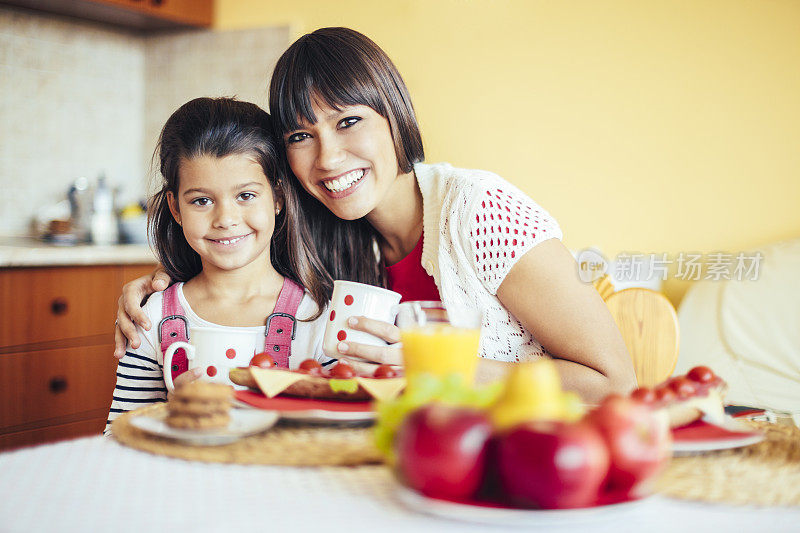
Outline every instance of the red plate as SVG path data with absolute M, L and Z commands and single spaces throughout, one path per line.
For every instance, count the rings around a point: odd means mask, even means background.
M 762 432 L 754 430 L 741 422 L 730 417 L 726 417 L 724 423 L 720 425 L 710 423 L 703 420 L 699 420 L 693 423 L 673 430 L 673 453 L 695 453 L 742 447 L 760 442 L 765 437 Z
M 371 402 L 367 401 L 351 402 L 345 401 L 310 399 L 279 396 L 268 398 L 262 393 L 249 390 L 240 390 L 235 392 L 236 399 L 255 407 L 262 409 L 280 412 L 282 418 L 318 422 L 325 421 L 348 422 L 358 422 L 374 420 L 375 416 Z

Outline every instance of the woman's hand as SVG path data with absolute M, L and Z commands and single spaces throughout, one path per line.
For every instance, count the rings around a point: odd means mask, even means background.
M 380 338 L 389 343 L 389 346 L 376 346 L 352 342 L 340 342 L 337 346 L 339 353 L 350 362 L 358 361 L 382 364 L 402 365 L 402 353 L 400 348 L 397 344 L 400 340 L 400 329 L 393 324 L 360 316 L 348 318 L 348 326 L 352 329 L 368 333 Z
M 119 359 L 124 356 L 128 340 L 132 348 L 137 349 L 141 342 L 136 331 L 137 324 L 147 331 L 152 325 L 142 309 L 143 301 L 153 292 L 165 290 L 169 284 L 170 278 L 163 269 L 157 268 L 152 274 L 140 277 L 125 284 L 121 295 L 118 301 L 117 319 L 115 325 L 115 345 L 114 356 Z

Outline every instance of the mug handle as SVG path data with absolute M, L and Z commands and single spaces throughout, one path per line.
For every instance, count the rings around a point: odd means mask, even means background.
M 173 382 L 171 369 L 173 356 L 176 350 L 181 348 L 185 349 L 187 360 L 190 361 L 195 357 L 195 347 L 186 342 L 179 341 L 170 345 L 164 355 L 164 362 L 163 366 L 164 370 L 164 380 L 169 392 L 173 392 L 175 388 Z

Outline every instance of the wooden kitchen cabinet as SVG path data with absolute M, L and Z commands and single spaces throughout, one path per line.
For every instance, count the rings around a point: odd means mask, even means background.
M 8 269 L 0 277 L 0 292 L 3 296 L 0 306 L 0 316 L 4 317 L 0 324 L 0 347 L 43 342 L 72 338 L 108 334 L 113 324 L 116 306 L 114 295 L 118 296 L 121 283 L 119 266 L 93 266 L 89 267 L 63 267 Z
M 121 287 L 124 282 L 152 271 L 153 265 L 105 265 L 89 266 L 18 268 L 0 269 L 0 449 L 4 449 L 86 435 L 101 433 L 104 427 L 115 383 L 117 362 L 113 355 L 113 322 Z
M 121 26 L 144 31 L 192 27 L 208 28 L 213 25 L 214 0 L 0 0 L 0 3 Z

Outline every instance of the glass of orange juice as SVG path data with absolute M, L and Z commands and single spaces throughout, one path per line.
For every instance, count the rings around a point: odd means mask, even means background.
M 402 303 L 398 307 L 397 325 L 400 329 L 404 363 L 406 377 L 413 380 L 413 376 L 426 373 L 441 377 L 453 374 L 459 375 L 465 383 L 472 384 L 479 359 L 478 354 L 482 316 L 480 311 L 469 309 L 448 313 L 441 301 L 411 301 Z

